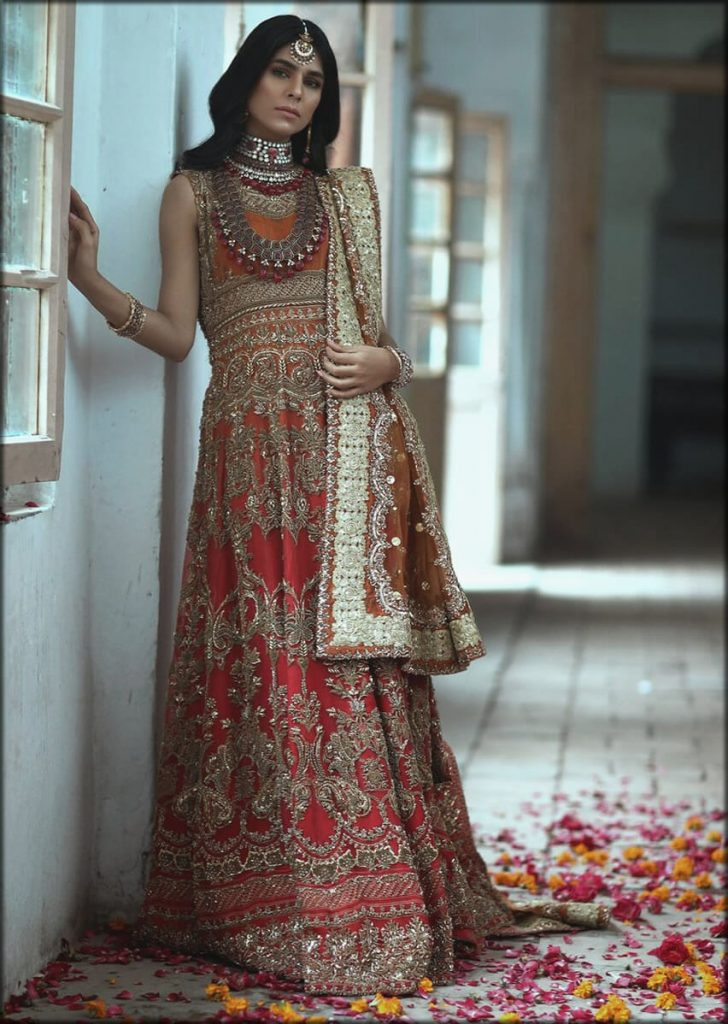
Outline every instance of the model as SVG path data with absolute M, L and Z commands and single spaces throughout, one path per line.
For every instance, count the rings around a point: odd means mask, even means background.
M 144 938 L 298 980 L 309 993 L 411 993 L 423 977 L 448 982 L 457 952 L 477 952 L 486 936 L 604 924 L 605 907 L 544 903 L 520 911 L 494 888 L 473 842 L 456 763 L 441 734 L 430 674 L 459 672 L 484 652 L 472 612 L 455 576 L 417 426 L 398 392 L 411 378 L 411 362 L 385 330 L 381 305 L 379 205 L 372 173 L 364 168 L 327 169 L 326 153 L 339 132 L 339 88 L 335 57 L 322 30 L 291 15 L 268 19 L 253 30 L 210 95 L 212 138 L 183 154 L 162 198 L 160 224 L 163 274 L 156 310 L 115 287 L 97 271 L 98 228 L 78 193 L 72 191 L 69 277 L 119 334 L 176 361 L 186 358 L 198 319 L 208 343 L 212 370 L 205 399 L 158 778 L 151 870 L 137 933 Z

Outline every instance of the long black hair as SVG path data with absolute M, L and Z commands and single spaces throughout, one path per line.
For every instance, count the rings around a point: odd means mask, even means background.
M 276 51 L 299 37 L 303 30 L 301 19 L 293 15 L 281 15 L 264 20 L 251 31 L 226 70 L 212 89 L 209 99 L 209 111 L 214 127 L 214 133 L 200 145 L 184 151 L 176 162 L 175 169 L 207 169 L 218 167 L 239 141 L 245 130 L 245 115 L 249 95 L 254 90 Z M 340 118 L 340 101 L 338 71 L 335 57 L 325 34 L 316 24 L 306 20 L 307 28 L 323 67 L 324 78 L 321 97 L 311 123 L 311 140 L 309 168 L 317 174 L 326 174 L 326 147 L 333 142 L 339 132 Z M 306 144 L 307 127 L 291 137 L 294 161 L 302 162 Z

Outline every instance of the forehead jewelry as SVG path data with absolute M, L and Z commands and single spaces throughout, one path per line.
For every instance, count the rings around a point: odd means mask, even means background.
M 315 59 L 316 55 L 313 44 L 313 40 L 309 33 L 305 22 L 302 20 L 303 31 L 296 40 L 291 43 L 290 47 L 290 51 L 293 57 L 299 64 L 304 65 L 309 64 Z

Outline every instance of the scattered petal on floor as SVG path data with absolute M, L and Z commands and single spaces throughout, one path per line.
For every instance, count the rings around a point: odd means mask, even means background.
M 122 916 L 117 914 L 104 934 L 86 933 L 75 946 L 64 940 L 59 955 L 5 1004 L 5 1018 L 12 1022 L 113 1020 L 126 1024 L 145 1021 L 265 1021 L 280 1024 L 323 1024 L 324 1020 L 435 1021 L 490 1021 L 511 1024 L 533 1021 L 625 1023 L 669 1017 L 670 1022 L 725 1019 L 725 880 L 727 859 L 722 810 L 695 808 L 687 801 L 665 802 L 630 796 L 628 789 L 608 794 L 597 787 L 572 796 L 558 793 L 554 802 L 532 798 L 513 815 L 520 825 L 487 831 L 475 825 L 475 839 L 503 891 L 520 900 L 539 897 L 604 902 L 612 909 L 612 925 L 604 931 L 489 940 L 480 960 L 457 961 L 454 984 L 438 987 L 425 977 L 411 997 L 394 997 L 387 993 L 363 993 L 360 999 L 304 995 L 294 984 L 211 960 L 190 957 L 162 948 L 134 948 Z

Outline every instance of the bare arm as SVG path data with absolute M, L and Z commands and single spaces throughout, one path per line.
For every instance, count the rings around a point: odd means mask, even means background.
M 159 227 L 162 273 L 157 309 L 146 308 L 146 322 L 134 341 L 164 357 L 182 362 L 193 345 L 199 298 L 198 235 L 196 208 L 191 185 L 184 175 L 178 175 L 167 184 L 161 201 Z M 99 230 L 88 208 L 73 188 L 71 192 L 69 255 L 69 280 L 107 320 L 118 327 L 126 322 L 130 311 L 129 301 L 124 292 L 114 285 L 99 272 L 97 264 Z

